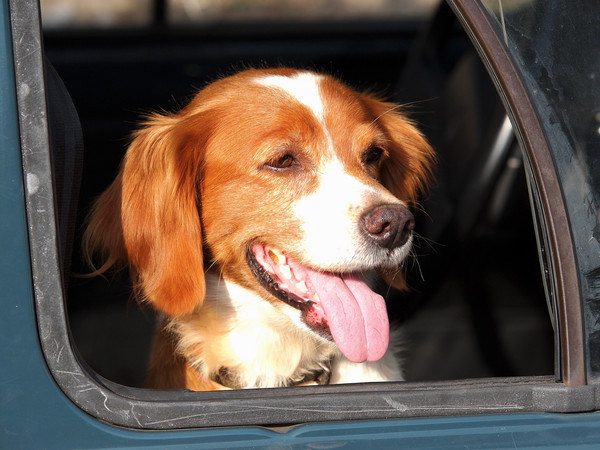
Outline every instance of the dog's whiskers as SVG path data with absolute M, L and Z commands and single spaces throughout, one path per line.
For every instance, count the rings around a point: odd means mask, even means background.
M 436 247 L 443 246 L 443 244 L 432 239 L 428 238 L 413 231 L 413 234 L 415 238 L 416 238 L 414 242 L 415 242 L 413 249 L 411 249 L 411 253 L 414 249 L 414 247 L 419 247 L 417 243 L 421 241 L 423 242 L 433 251 L 437 253 L 437 251 Z
M 411 258 L 413 262 L 413 265 L 416 266 L 420 277 L 422 281 L 425 281 L 425 278 L 421 267 L 419 261 L 418 256 L 412 249 L 411 252 Z
M 395 105 L 390 108 L 382 113 L 373 120 L 370 124 L 371 125 L 375 124 L 379 119 L 387 114 L 403 107 L 405 105 Z

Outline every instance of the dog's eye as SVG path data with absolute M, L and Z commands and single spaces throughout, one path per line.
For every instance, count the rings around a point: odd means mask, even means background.
M 380 162 L 384 154 L 384 150 L 379 147 L 370 147 L 363 155 L 363 163 L 368 166 L 375 165 Z
M 281 155 L 270 161 L 265 165 L 272 169 L 278 170 L 282 170 L 286 169 L 291 168 L 297 165 L 296 159 L 292 154 L 285 154 Z

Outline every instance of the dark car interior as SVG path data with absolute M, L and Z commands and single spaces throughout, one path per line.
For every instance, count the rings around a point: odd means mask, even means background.
M 443 2 L 426 16 L 345 19 L 223 21 L 196 25 L 173 25 L 167 18 L 168 1 L 155 0 L 149 24 L 132 28 L 46 28 L 44 32 L 49 111 L 57 186 L 70 186 L 59 192 L 62 249 L 69 323 L 75 347 L 88 366 L 107 379 L 128 386 L 142 386 L 154 324 L 154 313 L 134 300 L 126 272 L 90 278 L 79 248 L 83 221 L 91 203 L 114 179 L 132 132 L 145 112 L 177 109 L 208 82 L 246 67 L 290 66 L 320 70 L 335 75 L 357 89 L 379 92 L 391 100 L 403 104 L 438 152 L 437 184 L 422 202 L 417 217 L 415 256 L 406 269 L 411 291 L 405 294 L 386 289 L 390 319 L 403 327 L 402 357 L 407 381 L 417 381 L 554 374 L 554 337 L 544 292 L 522 154 L 492 81 L 451 9 Z M 67 90 L 75 109 L 63 105 Z M 82 127 L 81 145 L 76 114 Z

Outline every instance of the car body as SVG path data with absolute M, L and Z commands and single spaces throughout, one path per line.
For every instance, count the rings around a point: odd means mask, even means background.
M 598 379 L 597 317 L 600 311 L 596 306 L 600 260 L 597 237 L 598 215 L 598 120 L 597 41 L 596 6 L 580 1 L 567 7 L 557 2 L 501 2 L 449 1 L 490 74 L 511 121 L 500 120 L 518 137 L 531 201 L 544 286 L 555 335 L 555 373 L 531 376 L 455 379 L 393 383 L 203 393 L 155 391 L 121 385 L 91 369 L 71 333 L 75 311 L 68 309 L 61 233 L 56 168 L 57 157 L 52 152 L 48 82 L 37 1 L 3 0 L 0 15 L 0 128 L 0 278 L 2 314 L 0 318 L 0 444 L 4 448 L 222 448 L 277 447 L 412 448 L 451 447 L 504 448 L 595 446 L 600 442 Z M 472 225 L 467 225 L 466 242 L 472 238 Z M 483 183 L 469 192 L 486 191 Z M 517 254 L 509 262 L 522 258 Z

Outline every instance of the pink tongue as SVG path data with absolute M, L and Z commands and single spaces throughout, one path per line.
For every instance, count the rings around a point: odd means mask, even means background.
M 319 297 L 328 322 L 331 333 L 339 349 L 349 360 L 354 362 L 375 361 L 381 358 L 387 350 L 389 343 L 389 324 L 385 302 L 382 296 L 375 293 L 356 275 L 347 275 L 341 276 L 329 273 L 316 271 L 303 267 L 306 272 L 302 275 L 308 280 Z

